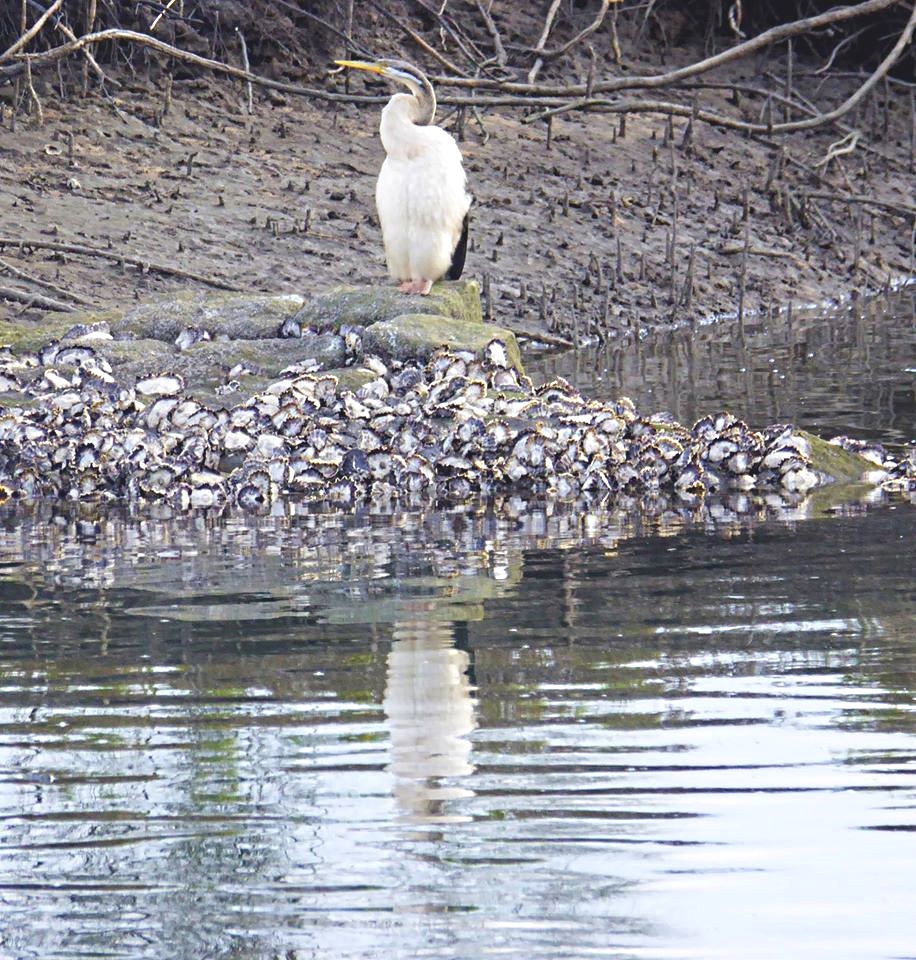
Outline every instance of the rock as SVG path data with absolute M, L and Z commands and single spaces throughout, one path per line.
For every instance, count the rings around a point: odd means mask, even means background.
M 221 334 L 235 340 L 254 340 L 278 337 L 283 322 L 299 310 L 303 303 L 303 297 L 294 294 L 274 296 L 261 294 L 205 293 L 195 291 L 176 295 L 168 299 L 160 299 L 138 305 L 111 323 L 111 333 L 116 338 L 154 339 L 173 343 L 181 332 L 191 326 L 209 331 L 211 338 Z
M 56 313 L 46 315 L 39 321 L 0 322 L 0 344 L 10 346 L 15 354 L 35 352 L 52 341 L 59 340 L 78 323 L 85 323 L 103 320 L 110 322 L 117 319 L 121 314 L 110 311 L 100 311 L 96 313 L 74 313 L 64 316 Z
M 294 318 L 303 327 L 339 327 L 344 324 L 367 326 L 390 320 L 405 313 L 414 312 L 449 317 L 459 321 L 482 323 L 479 285 L 473 280 L 436 283 L 428 296 L 402 294 L 394 286 L 340 286 L 314 296 L 304 304 Z
M 92 345 L 95 352 L 111 364 L 115 376 L 131 382 L 142 377 L 159 373 L 172 367 L 175 351 L 171 346 L 159 340 L 151 339 L 138 339 L 125 341 L 115 340 L 100 342 Z
M 184 376 L 183 367 L 220 370 L 226 373 L 238 365 L 244 365 L 251 372 L 277 377 L 285 367 L 310 360 L 316 361 L 316 369 L 322 370 L 343 365 L 346 359 L 344 341 L 339 335 L 331 334 L 309 335 L 302 338 L 224 341 L 220 340 L 203 341 L 195 344 L 175 358 L 175 369 Z
M 811 463 L 813 468 L 828 476 L 834 483 L 860 483 L 865 474 L 875 469 L 875 464 L 864 457 L 848 451 L 806 431 L 797 430 L 807 440 L 811 449 Z
M 411 313 L 398 316 L 388 321 L 379 322 L 367 328 L 363 336 L 364 345 L 367 351 L 400 360 L 416 358 L 425 360 L 440 347 L 471 351 L 481 358 L 487 344 L 496 337 L 506 342 L 509 363 L 519 372 L 523 372 L 519 348 L 514 335 L 511 331 L 480 322 L 469 322 L 426 313 Z

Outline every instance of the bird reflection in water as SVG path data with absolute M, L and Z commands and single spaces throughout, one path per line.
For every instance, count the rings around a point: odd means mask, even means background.
M 449 811 L 450 801 L 473 796 L 473 790 L 455 784 L 451 779 L 470 776 L 475 770 L 470 758 L 472 746 L 468 736 L 476 727 L 475 706 L 468 674 L 469 656 L 464 650 L 455 649 L 453 624 L 434 621 L 435 611 L 416 610 L 417 619 L 401 620 L 394 625 L 392 649 L 389 655 L 384 707 L 390 729 L 391 759 L 389 770 L 394 776 L 394 795 L 400 817 L 413 822 L 438 823 L 465 822 L 471 818 Z

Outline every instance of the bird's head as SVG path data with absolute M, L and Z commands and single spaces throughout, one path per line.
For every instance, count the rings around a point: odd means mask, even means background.
M 423 72 L 408 62 L 395 59 L 381 59 L 373 61 L 334 60 L 336 66 L 369 72 L 407 87 L 419 101 L 417 123 L 431 123 L 434 114 L 436 102 L 432 86 Z

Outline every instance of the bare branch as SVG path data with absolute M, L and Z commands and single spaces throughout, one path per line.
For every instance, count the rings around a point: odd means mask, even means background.
M 800 120 L 777 124 L 757 124 L 733 119 L 702 110 L 695 113 L 698 118 L 712 124 L 749 133 L 770 135 L 812 129 L 834 122 L 852 110 L 889 71 L 909 44 L 916 28 L 916 7 L 914 7 L 907 23 L 893 48 L 866 81 L 846 100 L 832 111 Z M 606 100 L 586 97 L 524 119 L 527 123 L 579 109 L 600 109 L 607 112 L 635 112 L 633 102 Z M 646 112 L 660 112 L 686 116 L 691 114 L 691 108 L 678 104 L 644 101 Z
M 541 54 L 545 48 L 555 18 L 561 2 L 561 0 L 553 0 L 547 14 L 541 36 L 534 50 L 535 53 Z M 533 84 L 535 79 L 543 64 L 543 58 L 539 55 L 528 74 L 528 85 Z
M 10 247 L 52 250 L 108 259 L 116 262 L 129 264 L 145 271 L 151 271 L 193 280 L 216 288 L 234 291 L 242 289 L 221 279 L 199 274 L 166 264 L 160 264 L 147 260 L 123 254 L 114 249 L 81 244 L 42 240 L 33 238 L 0 237 L 0 249 Z
M 594 93 L 607 93 L 630 89 L 654 89 L 669 86 L 743 58 L 757 51 L 790 38 L 857 17 L 875 13 L 898 4 L 902 0 L 865 0 L 861 3 L 834 8 L 821 14 L 780 25 L 718 54 L 681 68 L 664 73 L 645 76 L 623 76 L 597 82 L 594 86 Z M 542 96 L 585 96 L 586 84 L 577 84 L 564 87 L 502 81 L 489 78 L 472 78 L 464 79 L 443 76 L 432 78 L 439 84 L 457 87 L 498 90 L 507 93 Z
M 36 21 L 31 28 L 22 34 L 17 41 L 12 44 L 7 50 L 0 54 L 0 63 L 10 59 L 20 50 L 26 47 L 35 36 L 39 33 L 46 22 L 62 5 L 63 0 L 54 0 L 54 2 Z
M 27 306 L 35 306 L 43 309 L 61 312 L 73 312 L 75 308 L 71 305 L 43 295 L 0 285 L 0 299 L 10 300 L 22 303 Z
M 489 4 L 485 4 L 482 0 L 476 0 L 477 7 L 493 40 L 496 60 L 500 67 L 505 67 L 507 64 L 507 57 L 500 33 L 490 13 Z
M 545 60 L 553 59 L 563 55 L 574 46 L 598 30 L 601 26 L 605 18 L 611 3 L 619 3 L 623 0 L 603 0 L 593 22 L 564 44 L 551 50 L 542 50 L 541 57 Z

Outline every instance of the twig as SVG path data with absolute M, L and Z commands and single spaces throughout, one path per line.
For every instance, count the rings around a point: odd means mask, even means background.
M 832 161 L 840 156 L 850 154 L 855 150 L 861 135 L 859 131 L 853 131 L 842 138 L 834 142 L 829 145 L 827 154 L 819 161 L 813 164 L 814 168 L 826 167 Z
M 455 22 L 445 16 L 447 0 L 437 4 L 439 9 L 433 9 L 421 0 L 414 0 L 415 4 L 423 9 L 438 21 L 440 26 L 440 37 L 450 36 L 467 60 L 475 69 L 475 76 L 485 69 L 484 55 L 471 38 L 466 35 Z M 461 76 L 468 76 L 464 72 Z
M 352 30 L 349 34 L 337 28 L 333 24 L 312 12 L 287 0 L 271 0 L 271 6 L 280 7 L 298 16 L 304 17 L 318 24 L 330 33 L 336 36 L 346 45 L 344 49 L 351 49 L 362 56 L 371 57 L 371 52 L 352 37 Z
M 149 29 L 151 34 L 153 32 L 160 21 L 171 8 L 177 0 L 168 0 L 168 2 L 155 18 L 151 24 Z
M 94 28 L 97 12 L 97 4 L 96 0 L 89 0 L 85 28 L 85 32 L 92 32 Z M 82 66 L 82 95 L 87 98 L 89 89 L 89 63 L 87 58 L 84 58 Z
M 574 46 L 598 30 L 601 26 L 605 18 L 611 3 L 618 4 L 623 0 L 602 0 L 595 18 L 591 23 L 570 40 L 558 47 L 551 50 L 541 50 L 540 55 L 543 60 L 548 60 L 561 56 Z M 619 61 L 619 44 L 615 49 Z
M 239 35 L 243 67 L 246 72 L 250 72 L 250 66 L 246 41 L 244 35 L 240 29 L 236 26 L 235 31 Z M 247 110 L 249 115 L 253 115 L 253 88 L 251 80 L 246 82 L 247 90 Z
M 7 247 L 42 249 L 106 258 L 119 263 L 125 263 L 139 268 L 144 271 L 151 271 L 197 281 L 216 288 L 239 292 L 242 288 L 219 279 L 191 272 L 171 265 L 161 264 L 120 253 L 116 250 L 82 244 L 66 243 L 27 238 L 0 237 L 0 249 Z
M 29 93 L 31 102 L 34 106 L 39 126 L 43 126 L 44 118 L 41 102 L 38 96 L 33 83 L 30 62 L 26 61 L 27 68 L 25 72 L 25 77 L 26 87 Z
M 547 14 L 542 32 L 534 51 L 538 56 L 528 75 L 528 84 L 533 84 L 543 64 L 543 59 L 540 55 L 544 50 L 557 13 L 562 0 L 553 0 Z
M 496 60 L 500 67 L 506 67 L 508 61 L 505 49 L 503 45 L 501 35 L 491 15 L 489 8 L 492 0 L 487 5 L 481 0 L 476 0 L 476 5 L 493 40 Z
M 916 220 L 916 206 L 881 200 L 873 197 L 862 195 L 851 195 L 838 192 L 802 192 L 802 196 L 807 198 L 854 204 L 870 205 L 875 207 L 884 209 L 899 216 Z
M 369 0 L 369 4 L 394 23 L 422 49 L 457 76 L 467 77 L 467 74 L 451 61 L 426 42 L 426 40 L 410 27 L 410 25 L 396 16 L 375 0 Z
M 23 303 L 29 306 L 38 306 L 44 309 L 62 312 L 73 312 L 75 308 L 71 305 L 40 294 L 23 291 L 13 288 L 0 285 L 0 298 Z
M 63 0 L 54 0 L 51 6 L 44 11 L 44 12 L 27 31 L 20 36 L 7 50 L 0 54 L 0 63 L 10 59 L 20 50 L 26 47 L 30 42 L 41 30 L 49 18 L 61 7 Z

